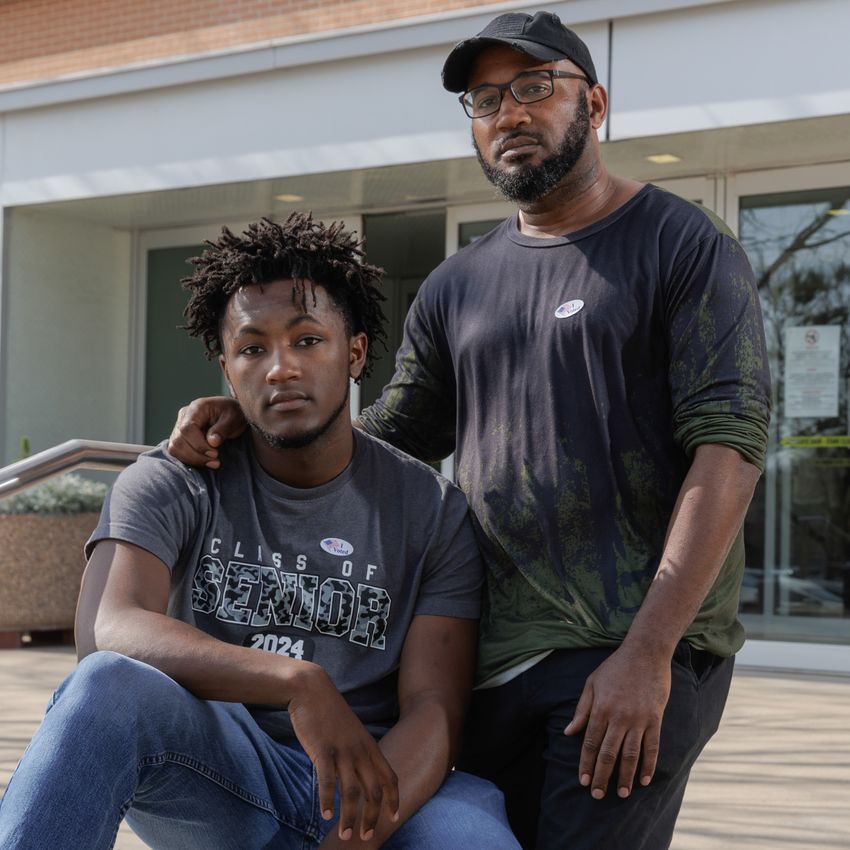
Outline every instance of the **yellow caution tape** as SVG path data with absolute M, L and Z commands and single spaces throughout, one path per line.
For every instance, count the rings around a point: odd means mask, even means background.
M 779 440 L 781 446 L 794 448 L 827 447 L 850 447 L 850 435 L 827 435 L 825 436 L 800 436 L 784 437 Z

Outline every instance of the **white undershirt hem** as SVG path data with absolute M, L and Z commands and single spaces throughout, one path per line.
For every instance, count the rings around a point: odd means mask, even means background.
M 531 668 L 551 654 L 554 650 L 548 650 L 526 659 L 519 663 L 493 676 L 475 687 L 474 690 L 483 690 L 498 687 L 509 682 Z

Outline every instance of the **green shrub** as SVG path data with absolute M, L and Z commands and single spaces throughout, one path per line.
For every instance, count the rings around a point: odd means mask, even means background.
M 65 473 L 0 501 L 0 514 L 70 514 L 100 511 L 108 486 L 102 483 L 91 481 L 73 473 Z

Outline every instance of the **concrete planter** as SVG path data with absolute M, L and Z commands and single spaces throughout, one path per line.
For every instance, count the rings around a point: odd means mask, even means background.
M 76 605 L 82 573 L 85 566 L 83 546 L 96 525 L 100 513 L 89 513 L 48 515 L 38 514 L 0 515 L 0 632 L 69 629 L 73 627 Z

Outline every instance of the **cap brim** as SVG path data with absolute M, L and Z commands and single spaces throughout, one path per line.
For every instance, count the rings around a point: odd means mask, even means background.
M 461 42 L 451 51 L 444 64 L 442 71 L 442 84 L 447 91 L 460 93 L 466 91 L 470 71 L 475 59 L 480 51 L 487 46 L 501 45 L 510 47 L 541 61 L 548 62 L 567 58 L 562 52 L 538 43 L 516 38 L 476 37 Z

